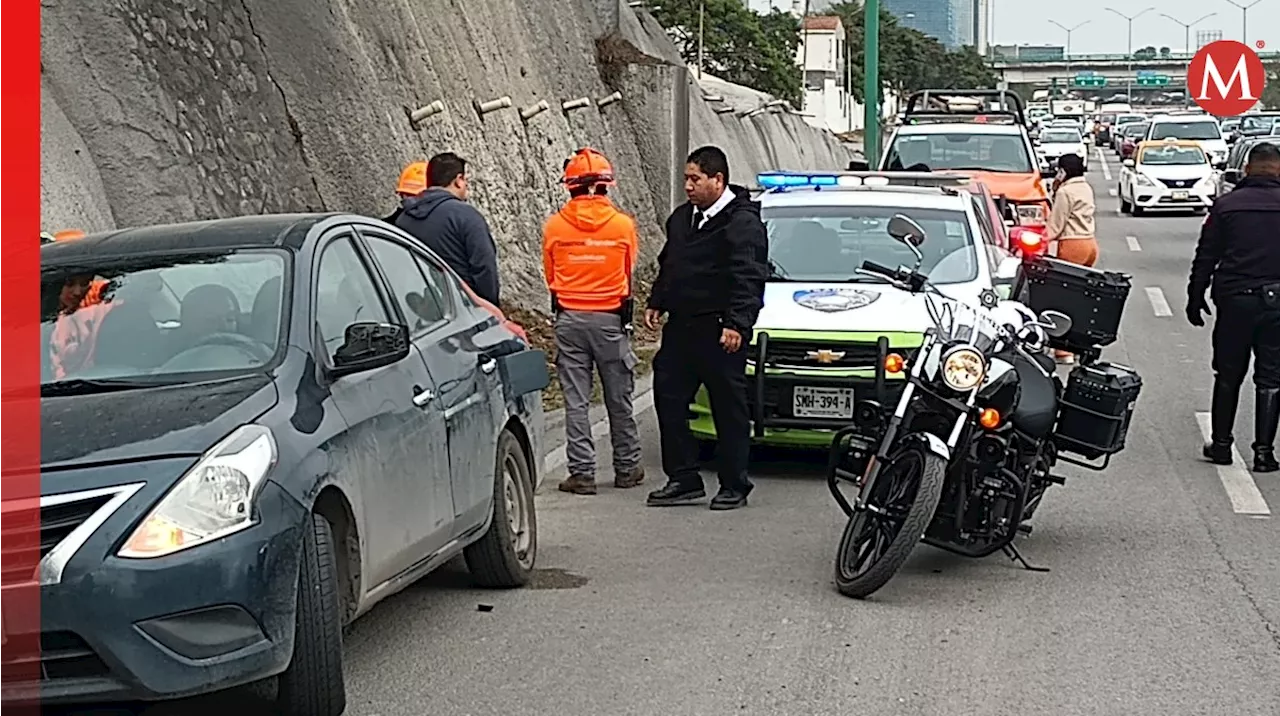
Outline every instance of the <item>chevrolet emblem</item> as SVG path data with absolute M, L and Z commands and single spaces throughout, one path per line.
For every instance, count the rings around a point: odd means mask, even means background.
M 842 351 L 834 351 L 825 349 L 814 351 L 809 351 L 806 355 L 808 359 L 823 364 L 832 364 L 844 357 L 846 353 Z

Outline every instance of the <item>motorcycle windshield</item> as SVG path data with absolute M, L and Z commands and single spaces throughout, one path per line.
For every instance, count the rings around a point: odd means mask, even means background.
M 929 315 L 940 339 L 945 343 L 965 343 L 973 346 L 986 356 L 998 351 L 1001 340 L 1002 332 L 999 326 L 988 314 L 986 310 L 974 307 L 955 299 L 938 294 L 926 294 L 926 303 Z

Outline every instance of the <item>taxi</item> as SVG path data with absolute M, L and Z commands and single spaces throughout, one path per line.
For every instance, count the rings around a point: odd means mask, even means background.
M 1218 178 L 1209 155 L 1198 141 L 1168 139 L 1161 141 L 1145 141 L 1137 146 L 1133 158 L 1124 160 L 1118 181 L 1117 191 L 1122 213 L 1140 215 L 1148 211 L 1190 210 L 1202 212 L 1212 205 L 1218 193 Z

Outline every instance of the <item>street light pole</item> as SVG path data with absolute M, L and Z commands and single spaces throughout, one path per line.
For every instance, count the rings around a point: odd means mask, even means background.
M 1216 15 L 1216 12 L 1207 14 L 1189 23 L 1184 22 L 1168 14 L 1161 13 L 1162 16 L 1184 27 L 1185 34 L 1184 39 L 1184 52 L 1190 57 L 1190 31 L 1192 27 L 1207 19 Z M 1184 108 L 1189 108 L 1191 103 L 1190 90 L 1188 89 L 1184 94 Z
M 879 40 L 880 0 L 864 0 L 864 7 L 864 143 L 864 156 L 872 169 L 878 168 L 880 151 L 879 124 Z
M 1134 15 L 1130 16 L 1108 6 L 1107 10 L 1125 19 L 1128 25 L 1127 56 L 1126 96 L 1129 102 L 1132 103 L 1133 60 L 1132 33 L 1133 21 L 1156 8 L 1149 7 Z
M 1065 51 L 1067 70 L 1069 74 L 1071 67 L 1071 40 L 1073 32 L 1083 26 L 1092 21 L 1090 20 L 1085 20 L 1071 27 L 1069 27 L 1049 18 L 1048 22 L 1064 30 L 1066 34 L 1066 44 Z
M 1249 9 L 1258 4 L 1262 0 L 1254 0 L 1253 2 L 1246 4 L 1239 3 L 1234 0 L 1225 0 L 1242 11 L 1242 37 L 1241 42 L 1246 44 L 1248 43 L 1247 30 L 1247 14 Z

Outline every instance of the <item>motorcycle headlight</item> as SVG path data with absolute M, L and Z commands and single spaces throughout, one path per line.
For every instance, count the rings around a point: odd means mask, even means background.
M 944 358 L 942 376 L 945 383 L 954 390 L 963 392 L 974 389 L 980 385 L 986 370 L 986 362 L 982 355 L 975 349 L 963 346 L 951 350 Z
M 160 501 L 134 531 L 118 553 L 120 557 L 142 559 L 161 557 L 227 536 L 256 524 L 252 503 L 267 475 L 277 462 L 278 454 L 274 438 L 269 429 L 256 425 L 246 425 L 238 429 L 207 452 Z

